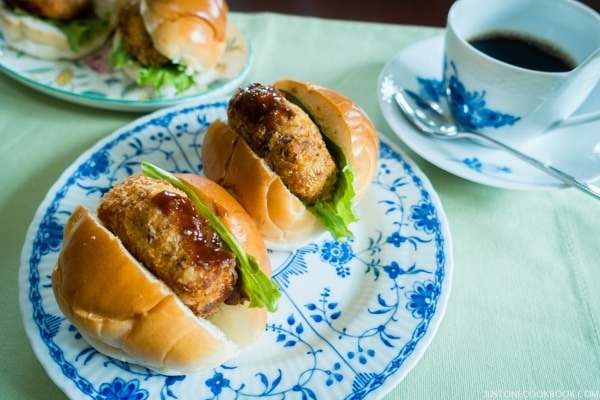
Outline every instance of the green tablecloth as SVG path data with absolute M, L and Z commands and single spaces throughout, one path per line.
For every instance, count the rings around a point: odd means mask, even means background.
M 419 363 L 385 399 L 418 399 L 553 398 L 600 398 L 600 203 L 573 189 L 544 192 L 512 191 L 487 187 L 458 178 L 422 160 L 395 138 L 378 108 L 376 96 L 377 77 L 385 62 L 406 45 L 442 32 L 434 28 L 348 22 L 267 14 L 234 14 L 235 21 L 252 39 L 255 61 L 247 80 L 269 83 L 278 78 L 289 77 L 317 82 L 340 91 L 356 101 L 370 114 L 378 130 L 401 146 L 429 178 L 440 197 L 448 217 L 454 245 L 455 267 L 449 306 L 437 335 Z M 1 348 L 0 399 L 57 399 L 65 396 L 47 376 L 34 354 L 24 332 L 18 302 L 17 276 L 25 233 L 37 207 L 54 181 L 83 152 L 100 139 L 140 116 L 135 114 L 104 111 L 71 104 L 43 95 L 0 75 L 0 282 L 2 295 L 0 328 Z

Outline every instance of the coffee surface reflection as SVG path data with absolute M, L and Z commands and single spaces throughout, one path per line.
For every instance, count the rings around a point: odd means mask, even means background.
M 499 31 L 482 34 L 470 39 L 469 43 L 480 51 L 498 60 L 515 66 L 532 70 L 547 72 L 567 72 L 572 70 L 577 66 L 576 63 L 568 53 L 557 46 L 553 44 L 515 32 L 501 32 Z

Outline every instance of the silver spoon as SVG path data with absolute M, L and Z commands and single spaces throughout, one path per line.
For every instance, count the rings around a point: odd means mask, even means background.
M 511 147 L 488 136 L 478 133 L 459 130 L 455 122 L 453 117 L 444 112 L 437 103 L 430 101 L 407 89 L 399 88 L 394 98 L 408 120 L 422 132 L 429 136 L 442 139 L 472 138 L 488 142 L 499 148 L 509 152 L 518 158 L 533 166 L 538 168 L 559 180 L 569 185 L 579 189 L 595 198 L 600 200 L 600 188 L 588 184 L 580 181 L 568 174 L 548 164 L 526 155 Z

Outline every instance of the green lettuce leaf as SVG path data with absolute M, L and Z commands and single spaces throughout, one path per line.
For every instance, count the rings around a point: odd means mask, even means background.
M 94 39 L 98 35 L 106 33 L 110 27 L 109 24 L 110 16 L 107 16 L 101 19 L 99 18 L 89 17 L 79 18 L 67 21 L 53 20 L 39 17 L 19 8 L 15 8 L 13 12 L 18 15 L 28 16 L 40 19 L 60 29 L 66 36 L 71 49 L 76 52 L 79 51 L 82 46 Z
M 331 233 L 336 240 L 342 240 L 348 238 L 352 238 L 353 234 L 349 228 L 350 223 L 358 221 L 358 217 L 355 212 L 353 206 L 353 201 L 355 194 L 352 183 L 353 181 L 353 174 L 347 164 L 343 163 L 343 166 L 338 175 L 338 180 L 333 195 L 325 202 L 319 201 L 312 206 L 308 207 L 309 211 L 317 215 Z
M 50 22 L 62 31 L 67 37 L 70 46 L 73 51 L 77 51 L 84 45 L 92 40 L 97 36 L 106 32 L 109 27 L 109 19 L 107 18 L 100 19 L 96 18 L 88 18 L 84 19 L 78 19 L 70 21 L 57 21 L 47 20 Z
M 160 91 L 163 87 L 173 86 L 176 89 L 177 93 L 181 93 L 193 86 L 195 82 L 193 76 L 189 75 L 185 72 L 186 68 L 183 66 L 175 64 L 171 64 L 161 67 L 140 67 L 137 83 L 141 85 L 148 84 Z
M 305 111 L 317 126 L 321 132 L 326 145 L 336 164 L 339 169 L 337 184 L 331 197 L 325 201 L 319 201 L 315 204 L 306 208 L 321 220 L 336 240 L 342 240 L 354 237 L 349 227 L 351 223 L 358 221 L 358 217 L 354 210 L 353 201 L 355 194 L 353 186 L 354 175 L 349 167 L 345 156 L 340 147 L 335 144 L 306 108 L 290 93 L 284 92 L 285 97 Z
M 235 255 L 237 259 L 241 280 L 241 288 L 245 294 L 249 297 L 249 307 L 265 307 L 268 311 L 273 312 L 277 310 L 278 306 L 278 302 L 281 294 L 277 286 L 262 270 L 256 258 L 245 251 L 234 236 L 230 233 L 226 227 L 210 208 L 203 204 L 195 192 L 178 178 L 166 171 L 149 163 L 142 163 L 142 170 L 143 174 L 151 178 L 165 180 L 186 193 L 195 206 L 200 215 L 208 220 L 212 227 Z
M 113 66 L 117 69 L 121 69 L 122 68 L 133 61 L 133 60 L 130 54 L 127 50 L 122 40 L 120 40 L 109 56 L 109 60 Z
M 195 84 L 194 77 L 186 73 L 186 67 L 172 63 L 168 65 L 159 67 L 149 67 L 139 64 L 139 71 L 137 81 L 139 85 L 147 84 L 152 86 L 160 92 L 163 87 L 174 87 L 177 93 L 182 93 L 191 87 Z M 116 69 L 120 69 L 131 63 L 135 62 L 122 41 L 121 41 L 109 56 L 109 60 Z

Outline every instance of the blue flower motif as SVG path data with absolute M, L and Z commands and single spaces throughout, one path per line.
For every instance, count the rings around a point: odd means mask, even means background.
M 430 241 L 428 240 L 422 239 L 415 236 L 403 236 L 398 232 L 394 232 L 386 239 L 386 243 L 392 244 L 394 246 L 398 248 L 402 246 L 404 243 L 408 243 L 412 244 L 415 250 L 416 250 L 419 243 L 426 243 Z
M 474 170 L 478 172 L 482 172 L 483 168 L 483 164 L 477 157 L 474 157 L 470 158 L 464 158 L 462 161 L 467 167 Z
M 406 307 L 412 314 L 415 318 L 424 318 L 430 315 L 434 310 L 435 304 L 435 300 L 439 295 L 439 288 L 431 281 L 430 280 L 423 282 L 416 282 L 413 286 L 413 291 L 406 292 L 406 296 L 409 300 Z
M 330 241 L 332 242 L 325 242 L 321 250 L 321 260 L 329 263 L 335 266 L 343 265 L 350 261 L 354 256 L 352 249 L 348 241 L 342 242 Z
M 162 132 L 157 132 L 155 135 L 151 135 L 149 138 L 154 141 L 157 141 L 158 143 L 167 142 L 173 140 L 169 136 Z
M 393 261 L 390 265 L 386 266 L 384 266 L 384 270 L 389 276 L 392 280 L 396 279 L 398 276 L 404 274 L 404 271 L 396 261 Z
M 350 268 L 345 266 L 340 266 L 336 267 L 336 272 L 339 277 L 344 278 L 350 276 Z
M 88 161 L 80 166 L 79 170 L 79 174 L 83 177 L 88 177 L 95 180 L 99 178 L 103 174 L 108 173 L 110 164 L 111 162 L 108 153 L 104 151 L 94 154 Z
M 420 87 L 420 94 L 426 98 L 439 103 L 440 99 L 445 97 L 445 86 L 443 80 L 433 79 L 428 79 L 417 77 L 418 82 Z
M 225 378 L 223 374 L 217 371 L 213 376 L 213 377 L 205 381 L 205 383 L 210 389 L 213 394 L 218 395 L 222 392 L 223 388 L 227 388 L 230 384 L 230 380 Z
M 57 222 L 55 218 L 49 220 L 45 220 L 40 224 L 39 233 L 35 240 L 35 244 L 39 246 L 39 250 L 42 255 L 45 255 L 59 250 L 62 242 L 63 230 L 63 226 Z
M 398 232 L 394 232 L 393 234 L 386 239 L 386 243 L 390 243 L 396 247 L 400 247 L 402 243 L 406 242 L 407 238 L 403 236 Z
M 172 375 L 174 376 L 169 376 L 167 377 L 165 382 L 166 386 L 170 386 L 180 381 L 182 381 L 187 377 L 184 375 Z
M 455 73 L 448 78 L 448 102 L 454 115 L 462 127 L 468 130 L 475 130 L 488 127 L 499 128 L 508 125 L 513 125 L 522 118 L 520 117 L 503 113 L 486 108 L 486 103 L 485 98 L 486 94 L 485 90 L 480 92 L 469 92 L 459 78 L 457 69 L 453 61 L 449 63 Z
M 326 379 L 326 384 L 327 386 L 331 386 L 336 382 L 334 381 L 340 382 L 343 380 L 344 376 L 340 373 L 334 371 L 339 371 L 341 368 L 341 364 L 336 362 L 333 367 L 333 371 L 330 370 L 326 371 L 329 376 L 327 380 Z
M 384 270 L 392 280 L 396 279 L 398 276 L 405 275 L 411 275 L 420 273 L 424 272 L 429 274 L 429 271 L 422 269 L 417 269 L 415 264 L 414 264 L 406 270 L 401 267 L 395 260 L 390 265 L 384 266 Z
M 137 379 L 126 382 L 120 378 L 115 378 L 112 383 L 104 383 L 100 386 L 98 399 L 103 400 L 142 400 L 148 398 L 148 392 L 144 389 L 139 389 L 139 382 Z
M 416 229 L 423 230 L 428 233 L 433 233 L 436 229 L 439 223 L 439 221 L 436 214 L 435 209 L 431 203 L 420 202 L 420 204 L 411 206 L 411 210 L 412 212 L 410 218 L 414 221 L 414 225 Z

